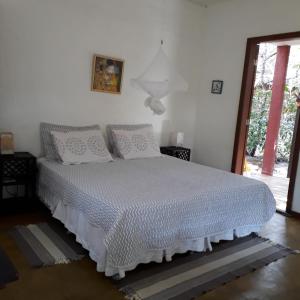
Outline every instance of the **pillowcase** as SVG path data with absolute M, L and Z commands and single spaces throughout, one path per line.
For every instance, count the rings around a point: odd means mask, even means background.
M 115 130 L 127 130 L 127 131 L 131 130 L 135 130 L 147 127 L 153 128 L 151 124 L 115 124 L 113 125 L 107 125 L 106 130 L 108 143 L 108 147 L 111 153 L 112 153 L 116 156 L 119 156 L 120 158 L 120 153 L 119 153 L 115 142 L 114 139 L 112 131 Z
M 62 125 L 47 123 L 42 122 L 40 125 L 41 144 L 42 152 L 42 156 L 44 156 L 49 160 L 59 160 L 59 157 L 57 153 L 56 154 L 56 149 L 52 138 L 51 131 L 62 132 L 80 131 L 93 130 L 100 130 L 100 126 L 96 124 L 96 125 L 83 126 L 79 127 Z
M 160 149 L 155 139 L 153 130 L 152 126 L 150 127 L 146 127 L 141 129 L 133 130 L 112 130 L 114 140 L 121 158 L 125 159 L 144 158 L 153 157 L 157 157 L 161 156 Z
M 113 160 L 106 146 L 104 139 L 100 130 L 89 130 L 87 131 L 83 131 L 61 132 L 51 131 L 52 136 L 54 145 L 59 156 L 63 164 L 77 164 L 93 162 L 107 162 Z

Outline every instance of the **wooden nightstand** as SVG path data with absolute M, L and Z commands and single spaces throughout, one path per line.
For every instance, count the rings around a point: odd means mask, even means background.
M 9 207 L 9 211 L 13 208 L 19 208 L 19 206 L 29 207 L 36 198 L 36 172 L 37 174 L 36 158 L 31 154 L 27 152 L 17 152 L 11 155 L 0 155 L 0 211 L 5 209 L 1 207 L 5 208 Z
M 165 147 L 161 147 L 160 150 L 162 154 L 164 154 L 178 158 L 183 160 L 190 161 L 190 158 L 191 150 L 187 148 L 175 146 L 167 146 Z

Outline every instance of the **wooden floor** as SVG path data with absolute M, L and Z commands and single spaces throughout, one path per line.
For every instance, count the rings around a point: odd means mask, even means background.
M 16 224 L 21 224 L 34 223 L 48 220 L 50 217 L 47 212 L 38 212 L 34 213 L 22 214 L 0 218 L 0 245 L 8 253 L 20 274 L 20 279 L 0 291 L 0 300 L 98 300 L 120 300 L 125 298 L 116 290 L 111 280 L 96 272 L 96 266 L 94 262 L 87 258 L 67 265 L 60 265 L 37 269 L 30 268 L 25 259 L 16 246 L 14 242 L 7 234 L 7 230 Z M 292 255 L 271 264 L 262 269 L 247 275 L 202 296 L 197 298 L 201 300 L 224 300 L 228 299 L 233 300 L 265 300 L 269 299 L 276 300 L 300 300 L 300 281 L 299 277 L 300 263 L 300 255 Z M 285 218 L 284 216 L 276 214 L 264 229 L 262 235 L 286 246 L 289 246 L 295 249 L 300 249 L 300 221 L 292 218 Z
M 265 175 L 261 174 L 246 174 L 245 172 L 244 176 L 262 181 L 267 184 L 274 195 L 276 201 L 276 205 L 277 209 L 279 209 L 285 211 L 286 209 L 287 198 L 289 185 L 289 178 L 270 176 Z

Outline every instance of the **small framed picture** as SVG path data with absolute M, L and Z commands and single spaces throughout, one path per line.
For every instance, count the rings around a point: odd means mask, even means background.
M 92 77 L 92 88 L 91 86 L 92 91 L 103 92 L 107 93 L 120 94 L 121 92 L 123 71 L 124 67 L 124 60 L 121 59 L 94 54 Z
M 223 86 L 223 81 L 219 80 L 213 80 L 212 83 L 211 89 L 211 93 L 216 94 L 222 94 Z

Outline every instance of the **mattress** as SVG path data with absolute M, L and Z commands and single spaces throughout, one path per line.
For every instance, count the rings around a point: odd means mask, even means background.
M 275 211 L 275 200 L 267 185 L 261 182 L 223 171 L 169 157 L 163 157 L 129 160 L 116 160 L 112 162 L 65 166 L 53 161 L 39 159 L 39 197 L 51 209 L 53 216 L 62 221 L 69 230 L 76 234 L 78 241 L 89 250 L 91 258 L 97 262 L 97 270 L 103 272 L 108 276 L 117 274 L 121 277 L 125 277 L 125 271 L 134 269 L 138 264 L 153 261 L 160 262 L 165 257 L 168 261 L 176 253 L 182 253 L 188 251 L 203 251 L 211 247 L 211 242 L 217 242 L 221 239 L 231 239 L 235 236 L 241 236 L 257 231 L 271 218 Z

